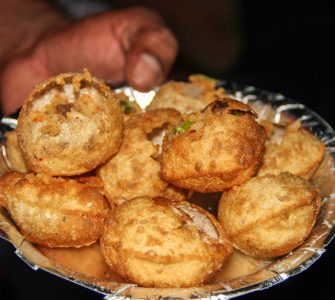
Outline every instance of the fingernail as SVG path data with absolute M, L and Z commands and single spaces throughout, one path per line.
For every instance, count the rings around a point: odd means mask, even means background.
M 141 54 L 138 62 L 133 69 L 132 78 L 133 83 L 137 85 L 139 87 L 148 88 L 152 87 L 159 81 L 161 76 L 162 76 L 162 71 L 161 66 L 157 59 L 153 56 L 149 54 L 143 53 L 145 54 Z

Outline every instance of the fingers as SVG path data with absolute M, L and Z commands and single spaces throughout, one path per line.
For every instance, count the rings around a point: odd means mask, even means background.
M 130 85 L 139 90 L 147 90 L 160 83 L 167 75 L 175 59 L 178 47 L 176 39 L 173 34 L 162 21 L 158 14 L 150 10 L 142 8 L 132 8 L 102 14 L 90 17 L 74 24 L 67 30 L 49 39 L 44 48 L 45 63 L 52 74 L 68 71 L 79 71 L 86 67 L 96 76 L 114 83 L 125 81 Z
M 53 29 L 51 33 L 42 38 L 29 53 L 12 59 L 8 64 L 0 79 L 1 89 L 1 96 L 3 100 L 3 109 L 5 113 L 11 112 L 25 101 L 24 100 L 35 84 L 59 73 L 66 72 L 79 72 L 85 67 L 95 76 L 113 83 L 119 83 L 125 81 L 130 85 L 139 90 L 147 90 L 158 84 L 164 80 L 175 59 L 178 47 L 177 42 L 173 34 L 163 23 L 159 15 L 149 10 L 141 8 L 128 9 L 100 14 L 76 22 L 65 27 Z
M 118 39 L 111 28 L 111 23 L 105 15 L 109 15 L 109 13 L 105 13 L 107 14 L 94 16 L 80 21 L 73 24 L 65 30 L 54 35 L 45 40 L 41 46 L 40 57 L 44 57 L 44 62 L 52 76 L 62 72 L 75 72 L 82 71 L 83 68 L 87 68 L 92 74 L 99 78 L 115 82 L 124 81 L 125 54 Z
M 168 73 L 175 59 L 177 51 L 177 43 L 171 32 L 163 27 L 161 28 L 156 28 L 144 32 L 140 32 L 136 38 L 134 43 L 127 55 L 126 71 L 125 72 L 128 83 L 135 88 L 141 90 L 147 90 L 161 83 Z
M 133 20 L 124 29 L 122 41 L 127 53 L 126 60 L 125 73 L 127 82 L 136 89 L 143 90 L 147 90 L 162 82 L 168 73 L 177 55 L 178 45 L 176 38 L 173 34 L 162 21 L 160 17 L 154 12 L 150 10 L 140 8 L 136 8 L 131 10 L 134 15 Z

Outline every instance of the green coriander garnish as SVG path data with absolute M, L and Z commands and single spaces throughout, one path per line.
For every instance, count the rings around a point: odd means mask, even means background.
M 245 113 L 243 111 L 237 110 L 232 110 L 231 112 L 233 115 L 238 117 L 243 115 Z
M 120 100 L 120 103 L 122 107 L 123 105 L 124 113 L 128 114 L 130 113 L 132 109 L 128 101 L 126 100 L 122 100 L 124 99 Z
M 192 121 L 188 120 L 187 120 L 179 127 L 177 127 L 173 128 L 173 132 L 176 133 L 182 133 L 189 129 L 193 123 Z

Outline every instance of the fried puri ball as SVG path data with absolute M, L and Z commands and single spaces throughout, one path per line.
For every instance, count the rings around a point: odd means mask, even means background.
M 79 247 L 88 245 L 93 243 L 99 239 L 102 231 L 105 218 L 109 211 L 109 205 L 98 189 L 94 184 L 89 184 L 87 180 L 85 184 L 70 179 L 56 178 L 45 175 L 25 174 L 13 172 L 4 174 L 0 179 L 0 201 L 4 207 L 8 210 L 14 222 L 24 237 L 33 243 L 43 246 L 50 247 Z
M 84 73 L 67 73 L 56 76 L 36 86 L 23 106 L 18 119 L 18 137 L 28 168 L 35 173 L 46 173 L 56 176 L 68 176 L 82 174 L 91 170 L 107 160 L 118 151 L 121 142 L 123 125 L 122 115 L 120 105 L 111 91 L 103 82 L 98 80 L 85 71 Z
M 159 175 L 160 171 L 160 164 L 157 158 L 159 154 L 159 141 L 163 138 L 159 138 L 164 129 L 167 124 L 171 123 L 175 124 L 180 121 L 180 113 L 172 109 L 161 109 L 134 115 L 125 124 L 124 135 L 121 146 L 120 151 L 115 155 L 105 164 L 99 168 L 98 175 L 101 179 L 103 183 L 106 195 L 110 202 L 117 205 L 123 202 L 136 197 L 145 196 L 154 197 L 162 194 L 168 187 L 168 183 L 161 179 Z M 151 139 L 152 134 L 155 141 L 154 143 Z
M 165 136 L 161 158 L 161 175 L 163 179 L 176 185 L 196 192 L 219 192 L 244 182 L 255 175 L 262 161 L 263 156 L 265 136 L 263 128 L 256 122 L 254 113 L 249 106 L 231 98 L 227 97 L 214 101 L 202 111 L 185 116 L 184 122 L 179 126 L 174 128 Z
M 261 176 L 267 174 L 278 174 L 285 171 L 307 179 L 311 178 L 324 157 L 325 150 L 325 146 L 323 142 L 304 129 L 299 121 L 296 121 L 288 125 L 281 140 L 270 141 L 266 143 L 263 165 L 259 169 L 258 175 Z
M 267 175 L 260 177 L 255 177 L 251 179 L 243 185 L 234 187 L 230 190 L 223 193 L 219 203 L 218 214 L 219 220 L 225 229 L 234 247 L 247 254 L 253 256 L 268 258 L 280 256 L 288 253 L 301 245 L 308 236 L 314 225 L 320 206 L 320 198 L 316 189 L 312 187 L 308 181 L 287 172 L 284 172 L 277 175 Z
M 115 95 L 116 97 L 119 101 L 121 108 L 122 114 L 123 112 L 123 117 L 124 121 L 126 121 L 132 116 L 135 114 L 140 113 L 142 110 L 138 103 L 134 100 L 130 100 L 130 98 L 122 91 L 118 91 L 120 92 L 115 92 Z
M 12 171 L 16 171 L 18 172 L 25 173 L 28 171 L 26 165 L 21 148 L 18 141 L 16 129 L 12 131 L 7 131 L 5 135 L 6 139 L 6 157 L 9 163 L 9 166 Z
M 108 265 L 116 272 L 127 280 L 148 287 L 186 287 L 199 285 L 209 280 L 214 273 L 221 268 L 224 262 L 233 252 L 233 248 L 230 242 L 226 239 L 224 231 L 218 221 L 206 211 L 185 201 L 181 202 L 161 197 L 152 198 L 142 197 L 125 202 L 116 209 L 108 218 L 100 241 L 102 252 Z
M 149 106 L 148 105 L 147 110 L 162 108 L 174 108 L 183 113 L 190 113 L 199 111 L 215 100 L 216 98 L 225 96 L 225 90 L 222 88 L 216 88 L 217 80 L 203 75 L 191 75 L 189 78 L 189 82 L 171 81 L 161 86 L 160 87 Z

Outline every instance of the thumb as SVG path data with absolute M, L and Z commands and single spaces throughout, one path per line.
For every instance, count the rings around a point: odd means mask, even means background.
M 135 88 L 141 90 L 147 90 L 162 82 L 164 80 L 176 58 L 178 47 L 177 41 L 173 34 L 161 21 L 154 12 L 146 10 L 145 13 L 148 14 L 147 19 L 151 19 L 150 23 L 138 24 L 138 29 L 127 36 L 128 40 L 125 44 L 129 44 L 126 56 L 125 76 L 128 83 Z
M 142 91 L 148 90 L 162 82 L 165 77 L 163 71 L 161 62 L 157 58 L 156 56 L 146 52 L 145 52 L 134 55 L 132 59 L 128 59 L 127 69 L 126 74 L 126 79 L 129 84 L 133 87 L 139 90 L 144 90 Z M 135 61 L 131 64 L 129 62 L 131 61 Z

